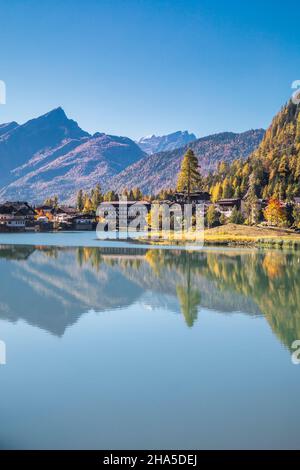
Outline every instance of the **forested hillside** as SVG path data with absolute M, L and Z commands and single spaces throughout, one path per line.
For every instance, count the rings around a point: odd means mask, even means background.
M 243 197 L 249 191 L 261 198 L 273 198 L 281 200 L 292 200 L 294 196 L 300 195 L 300 122 L 299 105 L 294 105 L 291 100 L 274 118 L 258 148 L 253 152 L 247 160 L 236 160 L 231 164 L 222 161 L 219 165 L 216 172 L 207 178 L 206 185 L 210 190 L 213 200 L 231 197 Z

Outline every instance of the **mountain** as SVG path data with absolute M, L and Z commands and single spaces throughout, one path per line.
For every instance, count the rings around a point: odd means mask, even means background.
M 58 108 L 38 118 L 29 121 L 23 125 L 18 125 L 14 123 L 4 125 L 0 127 L 3 132 L 0 136 L 0 199 L 24 199 L 33 202 L 40 202 L 56 193 L 61 201 L 72 201 L 76 196 L 76 192 L 81 188 L 87 190 L 99 183 L 108 185 L 110 179 L 129 165 L 144 157 L 145 153 L 130 138 L 107 135 L 103 133 L 97 133 L 92 136 L 81 129 L 75 121 L 68 119 L 62 108 Z
M 212 182 L 212 190 L 217 189 L 221 186 L 223 187 L 223 198 L 226 190 L 226 197 L 237 196 L 243 196 L 249 191 L 248 195 L 266 199 L 271 197 L 282 200 L 291 200 L 296 196 L 300 196 L 300 107 L 291 101 L 286 104 L 274 118 L 272 122 L 260 144 L 249 157 L 246 161 L 236 161 L 226 168 L 218 171 L 214 176 Z
M 250 315 L 261 315 L 260 310 L 252 300 L 241 289 L 241 282 L 232 265 L 242 266 L 250 280 L 263 270 L 261 260 L 248 254 L 223 254 L 222 258 L 207 252 L 184 252 L 164 250 L 126 249 L 119 250 L 117 257 L 109 248 L 91 247 L 49 247 L 18 245 L 2 245 L 0 249 L 0 272 L 2 283 L 0 310 L 1 319 L 11 322 L 23 321 L 60 337 L 64 335 L 67 329 L 78 321 L 83 314 L 92 310 L 98 313 L 109 311 L 111 316 L 117 310 L 138 303 L 146 306 L 150 309 L 163 308 L 167 311 L 180 314 L 181 310 L 190 327 L 197 318 L 196 306 L 212 310 L 225 313 L 232 313 L 242 311 Z M 296 262 L 292 269 L 291 283 L 294 288 L 299 267 Z M 188 290 L 187 279 L 190 274 L 193 278 L 193 290 Z M 230 290 L 221 289 L 225 281 L 230 286 Z M 218 263 L 222 263 L 222 272 L 215 270 Z M 192 295 L 196 292 L 201 292 L 201 297 Z
M 145 158 L 133 164 L 112 179 L 111 186 L 119 190 L 139 186 L 144 192 L 154 194 L 165 188 L 170 188 L 176 186 L 176 181 L 182 158 L 187 149 L 190 148 L 194 151 L 198 158 L 202 173 L 206 174 L 216 169 L 217 165 L 220 161 L 230 162 L 237 158 L 246 159 L 253 150 L 260 144 L 265 132 L 262 128 L 257 130 L 252 130 L 238 134 L 229 132 L 221 133 L 198 139 L 181 148 L 170 151 L 156 153 Z
M 179 131 L 163 136 L 157 136 L 153 135 L 141 138 L 137 143 L 143 151 L 150 155 L 154 153 L 171 150 L 182 147 L 187 144 L 195 140 L 196 140 L 196 136 L 188 131 Z
M 18 127 L 18 123 L 17 123 L 15 121 L 8 123 L 0 124 L 0 137 L 4 135 L 17 127 Z
M 29 121 L 22 125 L 18 125 L 14 122 L 4 126 L 4 128 L 11 127 L 8 131 L 2 134 L 0 138 L 0 157 L 1 171 L 0 184 L 10 180 L 14 177 L 10 173 L 12 170 L 26 163 L 33 158 L 37 158 L 41 159 L 44 153 L 62 144 L 62 142 L 67 142 L 76 139 L 80 139 L 85 137 L 89 137 L 89 134 L 81 129 L 75 121 L 67 118 L 62 108 L 57 108 L 44 115 Z
M 188 147 L 194 150 L 204 173 L 214 170 L 221 159 L 229 162 L 238 157 L 246 158 L 259 144 L 264 134 L 263 130 L 249 131 L 241 134 L 223 133 L 194 140 L 179 148 L 147 155 L 135 142 L 128 138 L 98 133 L 92 135 L 81 129 L 75 121 L 67 117 L 63 109 L 59 107 L 39 117 L 20 125 L 15 122 L 0 125 L 0 200 L 27 200 L 33 203 L 38 203 L 56 194 L 61 202 L 74 203 L 78 189 L 89 190 L 99 182 L 103 190 L 130 188 L 138 185 L 145 192 L 156 192 L 163 188 L 174 186 L 182 157 Z M 194 138 L 192 134 L 180 131 L 168 136 L 151 138 L 147 140 L 161 139 L 159 146 L 171 146 L 177 144 L 182 140 Z
M 300 106 L 289 101 L 274 118 L 263 140 L 258 148 L 251 156 L 249 160 L 250 166 L 255 176 L 258 189 L 262 197 L 275 197 L 281 199 L 290 199 L 296 195 L 300 195 Z
M 241 312 L 251 316 L 264 316 L 279 339 L 289 350 L 295 337 L 300 338 L 300 292 L 299 287 L 300 265 L 297 256 L 291 256 L 289 252 L 282 251 L 275 254 L 268 250 L 255 254 L 246 250 L 226 249 L 216 252 L 207 248 L 200 251 L 168 250 L 123 249 L 114 254 L 110 248 L 90 247 L 60 247 L 1 245 L 0 250 L 1 299 L 0 308 L 1 319 L 10 322 L 24 321 L 60 337 L 88 311 L 102 312 L 109 311 L 111 316 L 119 309 L 138 303 L 151 309 L 161 308 L 170 313 L 182 313 L 188 326 L 192 326 L 198 318 L 201 322 L 201 310 L 206 309 L 223 314 Z M 286 266 L 290 277 L 286 280 Z M 189 278 L 194 281 L 189 287 Z

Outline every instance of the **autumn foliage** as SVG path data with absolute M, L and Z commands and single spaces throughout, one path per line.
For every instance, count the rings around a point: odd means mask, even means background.
M 280 201 L 277 199 L 274 198 L 270 199 L 268 204 L 265 210 L 264 211 L 264 216 L 266 220 L 270 225 L 279 226 L 283 226 L 287 225 L 287 216 L 286 211 L 284 207 Z

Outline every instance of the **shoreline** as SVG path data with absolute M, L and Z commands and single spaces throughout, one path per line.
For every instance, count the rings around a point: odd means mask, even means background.
M 195 240 L 194 233 L 181 239 L 173 233 L 163 234 L 162 232 L 152 233 L 147 236 L 139 236 L 124 238 L 116 238 L 106 237 L 101 238 L 93 237 L 96 247 L 100 241 L 111 243 L 119 242 L 138 245 L 142 248 L 146 245 L 151 246 L 166 247 L 166 246 L 194 248 L 217 246 L 215 247 L 230 247 L 285 248 L 300 249 L 300 234 L 290 229 L 286 229 L 229 224 L 227 225 L 204 230 L 204 240 Z M 57 230 L 50 230 L 41 232 L 27 231 L 4 232 L 0 234 L 5 237 L 18 239 L 25 235 L 41 237 L 45 236 L 47 238 L 50 234 L 63 237 L 69 234 L 75 234 L 79 235 L 88 233 L 92 235 L 94 231 L 74 230 L 67 231 Z M 8 244 L 9 240 L 5 240 L 4 244 Z M 14 244 L 13 240 L 9 241 Z
M 300 248 L 300 234 L 290 229 L 272 227 L 250 226 L 230 224 L 204 230 L 204 246 L 240 246 L 275 247 Z M 176 245 L 197 244 L 193 237 L 187 237 L 181 240 L 176 240 L 173 233 L 161 240 L 163 233 L 161 232 L 156 233 L 157 239 L 145 238 L 139 238 L 141 242 L 153 244 L 164 245 L 171 242 Z

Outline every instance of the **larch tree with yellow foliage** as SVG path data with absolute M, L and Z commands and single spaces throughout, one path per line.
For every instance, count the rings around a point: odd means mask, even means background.
M 182 192 L 186 192 L 189 199 L 191 192 L 201 189 L 202 180 L 199 169 L 198 158 L 191 149 L 188 149 L 185 155 L 181 164 L 181 168 L 178 176 L 177 185 L 177 191 Z
M 287 216 L 285 208 L 282 205 L 278 199 L 272 198 L 269 202 L 265 210 L 264 211 L 264 216 L 266 220 L 270 225 L 281 226 L 285 226 L 287 223 Z

